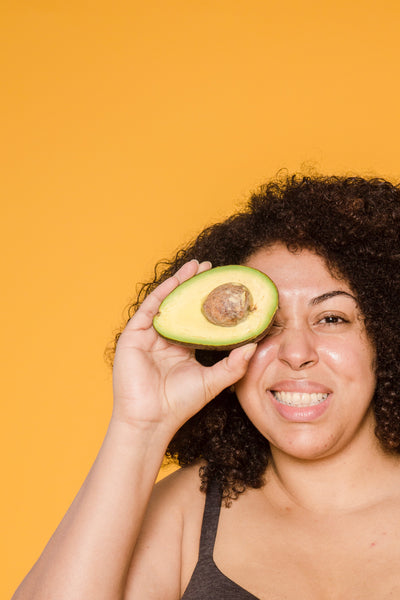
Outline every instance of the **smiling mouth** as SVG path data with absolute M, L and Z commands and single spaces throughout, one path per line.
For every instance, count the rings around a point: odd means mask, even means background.
M 329 394 L 327 393 L 311 393 L 289 392 L 270 390 L 276 400 L 282 404 L 293 406 L 301 407 L 312 406 L 319 404 L 325 400 L 326 400 Z

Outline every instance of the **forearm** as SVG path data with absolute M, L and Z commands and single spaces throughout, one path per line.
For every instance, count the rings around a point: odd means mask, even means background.
M 96 461 L 80 492 L 36 564 L 14 596 L 13 600 L 122 600 L 127 573 L 152 489 L 169 440 L 180 427 L 225 388 L 243 377 L 256 346 L 235 349 L 226 357 L 211 367 L 201 366 L 190 349 L 169 343 L 155 332 L 152 323 L 162 301 L 178 284 L 209 267 L 208 263 L 189 261 L 173 277 L 166 280 L 147 297 L 119 337 L 113 372 L 114 409 L 110 427 Z
M 76 498 L 36 564 L 15 594 L 12 600 L 86 600 L 91 597 L 100 600 L 118 600 L 122 598 L 127 570 L 154 482 L 158 472 L 168 440 L 167 435 L 154 432 L 135 430 L 129 425 L 112 422 L 96 461 Z

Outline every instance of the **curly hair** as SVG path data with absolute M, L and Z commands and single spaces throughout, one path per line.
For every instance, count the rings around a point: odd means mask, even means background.
M 267 183 L 251 196 L 245 207 L 224 221 L 205 228 L 195 240 L 179 251 L 173 259 L 157 264 L 153 281 L 142 285 L 136 300 L 129 308 L 129 319 L 149 292 L 190 259 L 210 260 L 214 266 L 243 263 L 258 249 L 277 243 L 284 243 L 291 252 L 307 248 L 322 257 L 333 275 L 346 281 L 356 296 L 364 319 L 367 332 L 376 352 L 376 387 L 373 403 L 376 425 L 375 433 L 384 451 L 400 453 L 400 321 L 398 308 L 400 299 L 400 186 L 379 178 L 332 176 L 311 176 L 280 174 L 277 178 Z M 172 439 L 167 450 L 167 456 L 183 467 L 201 460 L 203 465 L 200 469 L 201 489 L 206 491 L 208 480 L 217 479 L 221 486 L 227 505 L 248 487 L 260 488 L 270 455 L 269 444 L 247 417 L 240 405 L 234 392 L 227 388 L 209 404 L 185 423 Z M 211 365 L 222 358 L 221 351 L 196 350 L 197 359 L 204 365 Z

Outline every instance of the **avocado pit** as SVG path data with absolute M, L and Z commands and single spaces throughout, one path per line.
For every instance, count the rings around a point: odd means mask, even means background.
M 247 287 L 242 284 L 229 282 L 218 286 L 209 293 L 202 305 L 202 313 L 209 322 L 222 327 L 232 327 L 243 321 L 253 309 L 253 302 L 251 294 Z

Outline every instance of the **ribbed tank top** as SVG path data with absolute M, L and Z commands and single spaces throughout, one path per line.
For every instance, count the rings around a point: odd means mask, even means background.
M 218 485 L 212 482 L 208 487 L 203 517 L 201 532 L 198 560 L 188 585 L 183 595 L 181 600 L 258 600 L 255 596 L 234 582 L 222 573 L 218 568 L 213 559 L 214 547 L 218 525 L 221 506 L 222 495 Z

